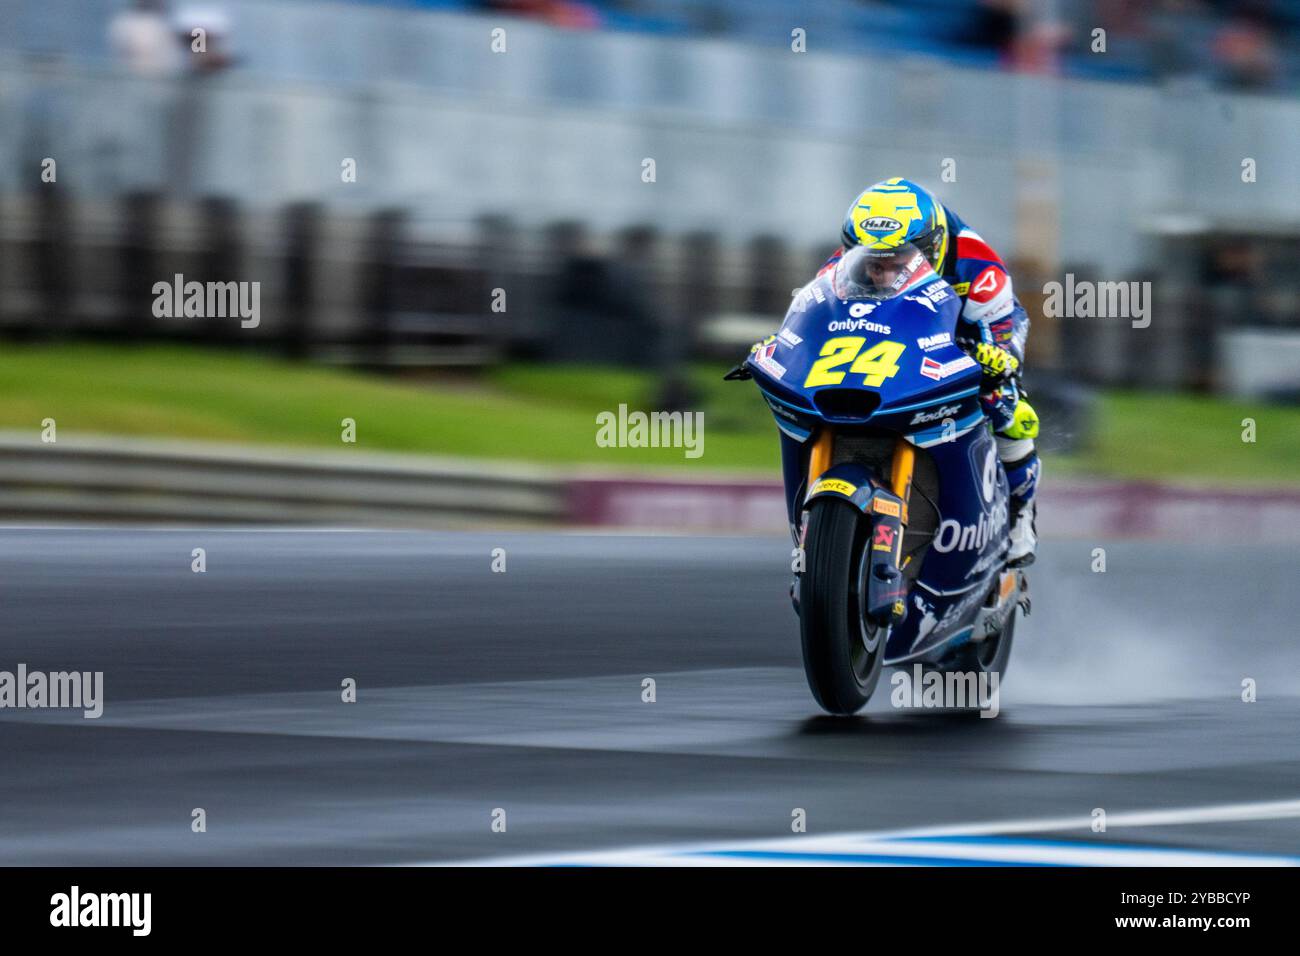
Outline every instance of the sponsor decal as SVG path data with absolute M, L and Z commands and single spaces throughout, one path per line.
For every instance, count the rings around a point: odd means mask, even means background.
M 1003 552 L 999 549 L 995 549 L 977 561 L 965 577 L 968 579 L 981 575 L 1003 560 Z
M 826 300 L 825 294 L 820 290 L 818 281 L 814 281 L 800 290 L 796 295 L 791 306 L 791 311 L 803 313 L 815 300 L 823 304 Z
M 928 297 L 921 295 L 910 295 L 904 297 L 904 301 L 912 301 L 920 304 L 927 308 L 933 313 L 938 313 L 935 305 Z
M 878 306 L 874 303 L 857 302 L 850 306 L 849 313 L 852 318 L 860 318 L 870 314 Z
M 937 421 L 956 415 L 959 410 L 960 406 L 944 406 L 937 409 L 929 411 L 923 410 L 917 412 L 908 424 L 913 425 Z
M 781 342 L 790 347 L 796 347 L 803 342 L 803 338 L 786 328 L 782 328 L 778 333 L 778 338 Z
M 945 363 L 940 363 L 928 357 L 922 359 L 920 374 L 934 380 L 940 380 L 976 365 L 975 361 L 968 356 L 963 356 Z
M 918 625 L 918 633 L 910 649 L 914 650 L 929 636 L 936 633 L 940 634 L 959 623 L 961 617 L 973 607 L 983 603 L 985 593 L 982 588 L 974 588 L 947 608 L 941 618 L 935 615 L 935 607 L 927 602 L 918 594 L 913 596 L 915 605 L 922 614 L 922 618 Z
M 896 231 L 902 228 L 903 224 L 896 219 L 884 216 L 874 216 L 859 221 L 859 228 L 869 231 L 878 232 L 891 232 Z
M 930 300 L 936 303 L 942 303 L 951 297 L 951 290 L 945 283 L 939 282 L 928 284 L 922 291 Z
M 944 332 L 918 338 L 917 343 L 924 351 L 928 352 L 952 344 L 952 337 L 950 333 Z
M 1000 502 L 992 511 L 982 514 L 976 523 L 963 525 L 954 519 L 946 519 L 940 523 L 933 540 L 933 548 L 941 553 L 958 552 L 982 549 L 994 535 L 1002 532 L 1008 522 L 1008 509 L 1005 502 Z
M 858 487 L 841 479 L 830 478 L 828 479 L 820 479 L 814 483 L 809 496 L 825 491 L 830 491 L 839 493 L 851 497 Z
M 760 344 L 752 357 L 753 363 L 765 371 L 772 377 L 778 379 L 782 378 L 786 372 L 786 368 L 773 358 L 776 347 L 775 341 L 768 344 Z
M 994 445 L 989 445 L 981 473 L 981 481 L 983 497 L 986 503 L 992 502 L 996 488 L 996 481 L 998 470 L 998 464 Z
M 880 524 L 875 527 L 872 549 L 878 551 L 892 552 L 894 550 L 895 534 L 895 528 L 889 525 Z
M 886 325 L 865 319 L 855 320 L 836 320 L 829 323 L 827 328 L 829 332 L 867 331 L 887 335 L 891 334 L 891 327 Z
M 885 499 L 878 496 L 872 499 L 872 511 L 876 513 L 901 518 L 901 506 L 899 502 Z
M 774 414 L 796 424 L 800 423 L 800 419 L 796 414 L 774 399 L 769 398 L 765 395 L 768 404 Z

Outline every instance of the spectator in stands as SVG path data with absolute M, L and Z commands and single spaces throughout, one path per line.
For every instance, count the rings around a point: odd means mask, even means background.
M 970 11 L 967 25 L 957 33 L 959 40 L 967 45 L 995 52 L 1001 57 L 1009 56 L 1016 37 L 1021 11 L 1021 0 L 980 0 L 977 6 Z
M 481 0 L 481 5 L 489 10 L 541 20 L 552 25 L 576 29 L 595 29 L 602 26 L 600 14 L 594 6 L 574 0 Z
M 1263 7 L 1248 7 L 1233 12 L 1227 22 L 1218 29 L 1212 44 L 1212 51 L 1224 84 L 1230 88 L 1243 89 L 1268 89 L 1276 86 L 1279 78 L 1278 56 L 1270 35 L 1270 17 Z
M 197 6 L 181 10 L 175 17 L 174 28 L 187 56 L 190 71 L 197 74 L 209 74 L 223 71 L 234 63 L 232 48 L 230 18 L 222 8 L 213 6 Z
M 181 67 L 181 56 L 166 14 L 165 0 L 134 0 L 131 4 L 114 15 L 109 22 L 108 35 L 109 46 L 115 58 L 134 74 L 145 77 L 165 77 L 175 75 Z

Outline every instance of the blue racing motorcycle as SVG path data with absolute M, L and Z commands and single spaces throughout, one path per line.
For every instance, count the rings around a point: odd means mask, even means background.
M 747 360 L 726 377 L 755 381 L 780 430 L 788 518 L 797 549 L 792 597 L 800 619 L 805 672 L 814 697 L 829 713 L 849 715 L 863 707 L 878 683 L 883 665 L 918 664 L 944 671 L 1003 672 L 1010 654 L 1017 608 L 1030 609 L 1024 572 L 1005 567 L 1009 527 L 1008 486 L 979 397 L 981 368 L 954 341 L 961 300 L 914 246 L 884 251 L 855 247 L 795 296 L 779 331 L 753 347 Z

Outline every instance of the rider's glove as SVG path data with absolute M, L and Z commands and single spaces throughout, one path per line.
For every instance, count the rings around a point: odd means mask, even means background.
M 980 342 L 975 347 L 973 356 L 980 365 L 986 381 L 1000 383 L 1015 375 L 1019 369 L 1019 361 L 1011 352 L 991 343 Z

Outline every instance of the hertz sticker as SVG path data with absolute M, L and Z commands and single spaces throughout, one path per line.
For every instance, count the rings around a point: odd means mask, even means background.
M 820 493 L 824 491 L 836 492 L 846 496 L 851 497 L 857 489 L 857 486 L 843 480 L 831 478 L 832 479 L 821 479 L 814 484 L 810 495 Z

